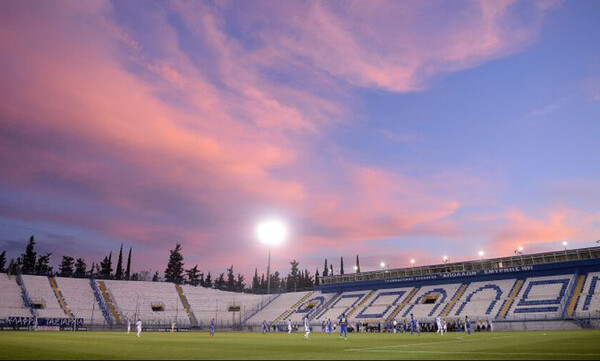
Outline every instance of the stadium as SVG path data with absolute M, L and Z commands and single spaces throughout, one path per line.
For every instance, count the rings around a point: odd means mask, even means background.
M 180 360 L 365 360 L 473 359 L 488 360 L 600 360 L 600 20 L 599 0 L 0 0 L 0 360 Z

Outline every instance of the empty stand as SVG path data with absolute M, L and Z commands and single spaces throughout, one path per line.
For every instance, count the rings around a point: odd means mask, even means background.
M 0 319 L 5 319 L 11 317 L 31 317 L 32 315 L 31 311 L 25 307 L 21 288 L 17 283 L 15 275 L 11 277 L 0 272 Z
M 25 288 L 26 288 L 33 306 L 36 305 L 38 316 L 42 318 L 64 318 L 68 317 L 60 305 L 48 278 L 44 276 L 31 276 L 27 275 L 21 277 Z

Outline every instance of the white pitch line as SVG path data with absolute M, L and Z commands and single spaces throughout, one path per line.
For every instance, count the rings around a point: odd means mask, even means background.
M 387 346 L 374 347 L 370 348 L 354 349 L 346 349 L 345 352 L 357 352 L 364 351 L 379 350 L 397 348 L 408 347 L 429 346 L 434 345 L 453 344 L 465 342 L 482 341 L 486 341 L 495 339 L 514 338 L 521 336 L 496 336 L 498 337 L 482 338 L 476 338 L 458 339 L 458 341 L 451 341 L 435 342 L 423 343 L 407 344 Z
M 380 353 L 395 353 L 399 352 L 406 353 L 415 353 L 438 354 L 467 354 L 490 355 L 495 355 L 518 356 L 546 356 L 569 357 L 600 357 L 600 353 L 598 354 L 588 354 L 566 353 L 518 353 L 496 352 L 463 351 L 429 351 L 407 350 L 400 350 L 396 351 L 392 350 L 369 350 L 365 352 Z

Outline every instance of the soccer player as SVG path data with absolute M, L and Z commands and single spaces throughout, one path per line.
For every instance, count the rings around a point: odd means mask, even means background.
M 137 328 L 137 337 L 139 338 L 141 337 L 142 327 L 142 321 L 138 319 L 138 320 L 136 324 Z
M 347 335 L 348 319 L 347 319 L 345 314 L 342 314 L 342 316 L 340 320 L 340 340 L 343 336 L 344 340 L 347 340 Z
M 266 335 L 269 331 L 269 327 L 266 321 L 266 319 L 263 323 L 263 335 Z
M 393 333 L 396 334 L 397 332 L 398 327 L 398 323 L 396 319 L 394 319 L 393 322 Z
M 465 318 L 465 327 L 468 335 L 472 334 L 471 333 L 471 325 L 469 319 L 469 318 L 467 315 Z
M 328 319 L 327 324 L 328 332 L 330 336 L 332 335 L 333 331 L 333 325 L 331 319 Z
M 211 338 L 215 336 L 215 319 L 213 319 L 215 318 L 211 319 L 210 324 L 210 336 Z
M 288 322 L 288 334 L 291 335 L 292 333 L 293 327 L 291 319 L 289 319 Z
M 311 331 L 310 328 L 310 323 L 308 318 L 307 315 L 304 319 L 305 334 L 304 338 L 305 337 L 308 341 L 310 338 L 309 339 Z
M 411 336 L 413 336 L 415 331 L 416 332 L 417 332 L 419 336 L 421 335 L 420 330 L 418 326 L 418 320 L 413 316 L 415 315 L 411 314 Z
M 327 333 L 327 325 L 326 321 L 322 321 L 322 333 L 325 334 Z
M 442 320 L 440 316 L 438 316 L 437 318 L 436 316 L 437 333 L 443 335 L 444 331 L 443 330 Z
M 128 318 L 127 323 L 127 334 L 130 334 L 131 330 L 131 322 Z

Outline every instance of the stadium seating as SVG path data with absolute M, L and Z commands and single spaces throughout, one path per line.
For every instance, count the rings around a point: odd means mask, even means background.
M 576 316 L 583 318 L 600 316 L 600 272 L 588 273 L 583 289 L 583 291 L 580 296 L 578 302 L 576 309 Z
M 524 318 L 534 319 L 537 318 L 541 319 L 560 318 L 565 307 L 566 297 L 568 291 L 571 285 L 575 280 L 575 275 L 566 275 L 528 278 L 525 283 L 518 296 L 516 301 L 509 312 L 509 318 L 515 319 Z
M 308 292 L 298 292 L 296 293 L 292 293 L 282 294 L 262 310 L 247 320 L 246 324 L 255 325 L 259 325 L 266 321 L 271 323 L 283 321 L 280 317 L 291 311 L 292 307 L 299 302 L 309 294 Z
M 421 320 L 434 318 L 441 314 L 444 309 L 450 302 L 452 298 L 460 288 L 462 284 L 449 284 L 445 285 L 440 285 L 423 287 L 416 296 L 413 301 L 401 314 L 403 318 L 409 318 L 411 313 L 417 318 Z
M 51 286 L 48 277 L 42 276 L 31 276 L 27 275 L 22 277 L 22 280 L 32 302 L 40 304 L 42 308 L 38 309 L 38 317 L 43 318 L 63 318 L 67 317 L 66 313 L 61 307 Z
M 199 324 L 204 325 L 208 324 L 213 317 L 219 325 L 224 325 L 239 324 L 246 314 L 250 311 L 254 309 L 260 304 L 272 298 L 272 296 L 267 296 L 251 295 L 214 290 L 200 287 L 186 286 L 182 286 L 183 292 L 187 298 L 191 308 L 195 315 Z M 239 307 L 239 312 L 231 312 L 230 307 Z
M 25 307 L 23 299 L 21 287 L 16 283 L 16 277 L 10 277 L 0 272 L 0 319 L 5 319 L 11 317 L 31 317 L 32 315 L 31 311 Z
M 391 314 L 395 307 L 405 300 L 409 295 L 412 288 L 405 288 L 401 289 L 380 290 L 376 294 L 366 306 L 362 308 L 355 318 L 361 322 L 380 322 L 385 319 Z
M 136 319 L 141 319 L 144 323 L 149 324 L 168 325 L 174 322 L 179 325 L 189 325 L 190 321 L 175 287 L 173 283 L 145 282 L 104 281 L 107 289 L 113 297 L 117 311 L 126 320 L 134 321 Z
M 95 297 L 92 289 L 90 286 L 90 281 L 86 279 L 60 278 L 56 278 L 57 285 L 61 292 L 68 307 L 76 318 L 83 318 L 86 324 L 100 324 L 105 323 L 104 317 Z
M 454 308 L 449 315 L 459 317 L 469 316 L 481 319 L 495 319 L 504 304 L 507 300 L 512 289 L 516 282 L 515 278 L 506 280 L 500 280 L 484 282 L 479 282 L 471 283 L 464 294 L 459 300 Z
M 316 316 L 314 320 L 319 323 L 326 321 L 330 319 L 335 322 L 341 318 L 342 314 L 345 314 L 347 316 L 369 295 L 370 291 L 362 291 L 360 292 L 352 292 L 344 293 L 337 298 L 328 308 Z

